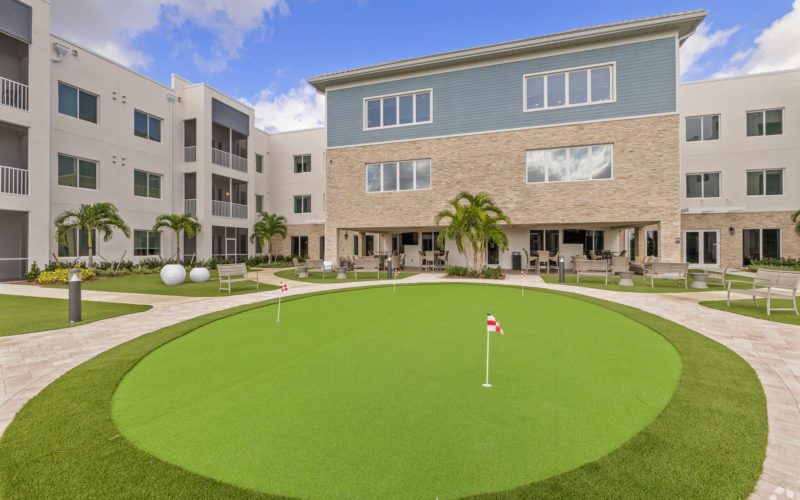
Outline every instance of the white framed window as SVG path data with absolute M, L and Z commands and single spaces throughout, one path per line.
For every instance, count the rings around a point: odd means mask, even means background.
M 145 138 L 157 142 L 161 142 L 161 127 L 162 121 L 161 119 L 144 112 L 138 110 L 134 110 L 134 135 L 138 137 Z
M 97 162 L 62 154 L 58 154 L 58 185 L 63 186 L 97 190 Z
M 294 214 L 311 213 L 311 195 L 299 195 L 294 197 Z
M 58 250 L 58 256 L 73 258 L 88 256 L 88 232 L 83 229 L 74 228 L 65 232 L 66 245 L 62 245 L 59 241 Z M 96 255 L 97 235 L 95 230 L 92 230 L 92 246 L 93 254 Z
M 305 155 L 294 155 L 294 173 L 302 173 L 311 171 L 311 154 Z
M 747 196 L 775 196 L 783 194 L 783 169 L 768 169 L 764 170 L 753 170 L 747 171 Z
M 716 140 L 719 139 L 720 114 L 710 115 L 691 117 L 687 117 L 685 121 L 685 137 L 687 142 Z
M 161 175 L 138 170 L 134 170 L 134 195 L 140 197 L 161 198 L 161 185 L 162 177 Z
M 527 183 L 541 183 L 564 182 L 613 179 L 613 144 L 596 145 L 526 151 L 526 163 Z
M 417 160 L 370 164 L 366 165 L 366 191 L 369 193 L 399 191 L 426 190 L 431 188 L 431 162 L 428 158 L 423 160 Z
M 781 135 L 783 132 L 783 108 L 770 109 L 751 111 L 746 112 L 746 120 L 747 136 Z
M 134 248 L 134 256 L 145 256 L 160 255 L 161 233 L 157 231 L 147 230 L 134 230 L 133 234 Z
M 369 130 L 405 126 L 428 123 L 432 123 L 432 110 L 433 104 L 432 99 L 433 89 L 425 89 L 399 94 L 369 97 L 364 99 L 364 130 Z
M 98 123 L 98 96 L 70 85 L 62 82 L 58 82 L 58 109 L 59 113 L 74 117 L 93 123 Z
M 607 103 L 615 101 L 615 63 L 605 63 L 599 65 L 579 67 L 556 71 L 523 75 L 523 110 L 527 111 Z
M 719 186 L 720 172 L 710 172 L 708 173 L 694 173 L 685 175 L 686 183 L 686 198 L 718 198 L 720 194 Z

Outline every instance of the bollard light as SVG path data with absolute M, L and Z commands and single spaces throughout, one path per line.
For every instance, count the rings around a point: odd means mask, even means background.
M 565 260 L 563 255 L 560 255 L 558 259 L 558 267 L 559 283 L 564 283 L 565 281 Z
M 69 303 L 69 322 L 72 323 L 81 321 L 81 268 L 73 268 L 68 271 Z

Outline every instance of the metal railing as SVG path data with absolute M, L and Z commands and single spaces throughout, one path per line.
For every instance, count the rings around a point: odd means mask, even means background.
M 28 85 L 4 78 L 0 76 L 0 104 L 1 104 L 27 111 L 29 107 L 29 89 Z
M 230 218 L 247 219 L 247 205 L 239 204 L 216 200 L 212 200 L 212 215 L 222 217 Z
M 185 199 L 184 204 L 184 214 L 196 214 L 196 199 Z
M 0 193 L 3 193 L 19 195 L 28 195 L 29 185 L 29 181 L 28 170 L 12 167 L 0 166 Z
M 184 162 L 195 162 L 196 160 L 196 146 L 185 146 L 184 149 Z
M 212 147 L 212 163 L 218 165 L 244 172 L 247 172 L 247 159 Z

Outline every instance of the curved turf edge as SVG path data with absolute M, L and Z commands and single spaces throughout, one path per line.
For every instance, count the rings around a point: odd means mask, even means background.
M 763 390 L 752 367 L 732 351 L 710 339 L 667 320 L 630 307 L 570 293 L 545 291 L 604 306 L 652 328 L 673 344 L 681 355 L 683 367 L 678 387 L 664 411 L 638 435 L 605 457 L 566 473 L 508 491 L 483 494 L 475 498 L 576 497 L 706 498 L 711 497 L 744 498 L 751 492 L 761 472 L 766 449 L 767 429 L 766 405 Z M 0 498 L 141 496 L 170 498 L 209 497 L 242 498 L 278 498 L 235 487 L 186 471 L 143 452 L 120 435 L 111 417 L 111 397 L 120 380 L 136 363 L 154 349 L 205 324 L 243 311 L 275 303 L 269 300 L 206 315 L 144 335 L 101 354 L 65 374 L 26 404 L 0 439 Z M 312 294 L 285 299 L 300 300 Z M 347 290 L 334 290 L 319 293 L 339 293 Z

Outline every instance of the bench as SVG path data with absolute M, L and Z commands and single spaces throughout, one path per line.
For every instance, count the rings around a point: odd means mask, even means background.
M 324 261 L 319 259 L 307 259 L 306 262 L 307 270 L 310 272 L 322 272 L 322 278 L 325 279 L 325 272 L 333 272 L 334 270 L 332 267 L 326 266 Z
M 607 260 L 602 260 L 576 259 L 574 263 L 577 276 L 576 282 L 580 283 L 581 277 L 588 276 L 601 276 L 605 278 L 605 283 L 608 284 L 608 280 L 610 273 L 609 264 Z
M 750 299 L 738 300 L 731 301 L 731 292 L 747 295 L 751 297 L 756 308 L 758 307 L 757 298 L 766 298 L 767 316 L 773 311 L 794 311 L 796 315 L 800 315 L 797 308 L 796 299 L 797 292 L 800 287 L 800 272 L 758 269 L 751 288 L 741 289 L 733 289 L 731 285 L 735 282 L 751 284 L 749 282 L 738 280 L 728 280 L 727 305 L 730 306 L 731 302 L 744 302 Z M 772 308 L 771 299 L 784 299 L 792 301 L 792 308 Z
M 293 262 L 295 267 L 295 276 L 301 278 L 308 278 L 308 271 L 307 262 L 301 265 L 296 257 L 292 257 Z
M 375 258 L 363 258 L 355 261 L 353 269 L 355 275 L 356 281 L 358 278 L 358 271 L 367 272 L 376 272 L 376 277 L 380 280 L 380 264 L 379 259 Z
M 654 279 L 658 278 L 663 279 L 674 280 L 678 282 L 678 286 L 680 286 L 680 281 L 684 281 L 685 288 L 688 289 L 688 275 L 689 263 L 679 263 L 653 262 L 649 267 L 645 267 L 643 279 L 645 286 L 648 279 L 651 281 L 651 288 L 654 287 Z
M 254 277 L 248 275 L 246 264 L 243 263 L 239 264 L 219 264 L 217 268 L 219 276 L 219 291 L 223 291 L 223 283 L 227 284 L 227 291 L 231 293 L 231 284 L 234 282 L 245 282 L 245 288 L 247 288 L 247 281 L 255 281 L 257 290 L 259 289 L 258 271 L 255 272 L 256 276 Z M 236 279 L 235 276 L 242 276 Z

